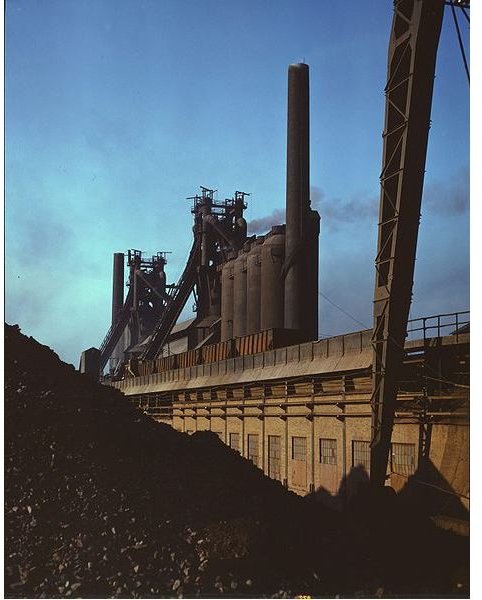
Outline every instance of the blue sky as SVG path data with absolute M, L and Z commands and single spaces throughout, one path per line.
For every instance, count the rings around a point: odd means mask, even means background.
M 247 220 L 261 219 L 284 207 L 286 134 L 286 83 L 288 63 L 306 61 L 311 67 L 311 182 L 322 219 L 320 242 L 320 291 L 360 322 L 370 327 L 373 287 L 387 51 L 392 14 L 392 2 L 261 0 L 48 0 L 8 0 L 6 18 L 6 320 L 55 349 L 64 360 L 77 364 L 81 349 L 100 344 L 110 322 L 112 252 L 136 248 L 151 253 L 162 250 L 172 251 L 167 269 L 170 282 L 178 278 L 191 244 L 190 196 L 202 185 L 218 189 L 220 197 L 231 197 L 236 189 L 250 192 Z M 412 309 L 413 317 L 469 308 L 468 119 L 468 89 L 451 16 L 447 10 L 439 49 Z M 358 323 L 320 297 L 320 334 L 329 335 L 360 328 Z M 468 48 L 468 25 L 460 14 L 460 24 Z

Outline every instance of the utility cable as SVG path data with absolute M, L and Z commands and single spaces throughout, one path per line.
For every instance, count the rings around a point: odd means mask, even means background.
M 371 329 L 367 325 L 363 323 L 354 317 L 349 313 L 335 303 L 329 298 L 326 295 L 319 291 L 318 293 L 328 302 L 347 316 L 360 325 L 365 329 Z
M 450 4 L 455 25 L 457 34 L 458 41 L 463 60 L 466 73 L 469 84 L 470 84 L 470 75 L 467 61 L 464 48 L 460 30 L 453 0 L 450 0 Z

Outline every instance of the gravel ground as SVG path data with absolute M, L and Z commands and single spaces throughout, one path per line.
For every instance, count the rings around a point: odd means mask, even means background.
M 117 390 L 100 386 L 59 360 L 54 351 L 21 334 L 17 326 L 5 327 L 5 597 L 53 598 L 250 597 L 294 597 L 299 594 L 317 597 L 454 597 L 467 595 L 465 541 L 435 530 L 429 521 L 416 520 L 392 499 L 381 508 L 357 503 L 344 516 L 294 494 L 272 480 L 209 432 L 184 435 L 139 413 Z

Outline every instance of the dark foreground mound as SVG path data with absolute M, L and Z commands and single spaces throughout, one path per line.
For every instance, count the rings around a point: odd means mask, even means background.
M 468 592 L 461 585 L 457 569 L 466 562 L 465 549 L 455 537 L 436 532 L 429 522 L 416 521 L 395 504 L 374 519 L 372 510 L 355 506 L 351 513 L 341 516 L 290 493 L 208 432 L 189 436 L 159 424 L 135 410 L 118 391 L 95 384 L 61 361 L 51 350 L 22 335 L 17 327 L 6 326 L 5 403 L 5 496 L 6 500 L 5 585 L 6 597 L 211 597 L 221 595 L 228 597 L 292 597 L 297 594 L 317 596 L 353 595 L 369 597 L 409 592 L 411 597 L 422 595 L 452 596 Z M 458 562 L 452 560 L 452 552 L 458 552 Z M 405 545 L 413 550 L 406 555 Z

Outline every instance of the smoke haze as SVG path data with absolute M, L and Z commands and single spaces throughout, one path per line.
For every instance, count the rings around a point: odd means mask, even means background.
M 310 190 L 311 207 L 319 212 L 321 217 L 324 228 L 338 229 L 343 225 L 377 219 L 379 203 L 379 196 L 375 195 L 367 196 L 357 194 L 348 199 L 336 198 L 329 199 L 320 187 L 312 186 Z M 469 210 L 469 167 L 459 170 L 455 177 L 448 181 L 433 181 L 425 186 L 422 201 L 422 213 L 427 212 L 432 214 L 436 212 L 442 215 L 451 216 L 461 215 Z M 276 208 L 270 215 L 252 220 L 248 224 L 248 230 L 250 234 L 261 234 L 267 232 L 271 227 L 285 222 L 285 210 Z
M 256 235 L 266 233 L 272 226 L 281 224 L 285 222 L 285 210 L 275 209 L 270 215 L 260 218 L 249 221 L 247 227 L 248 227 L 248 231 L 249 235 L 256 234 Z

